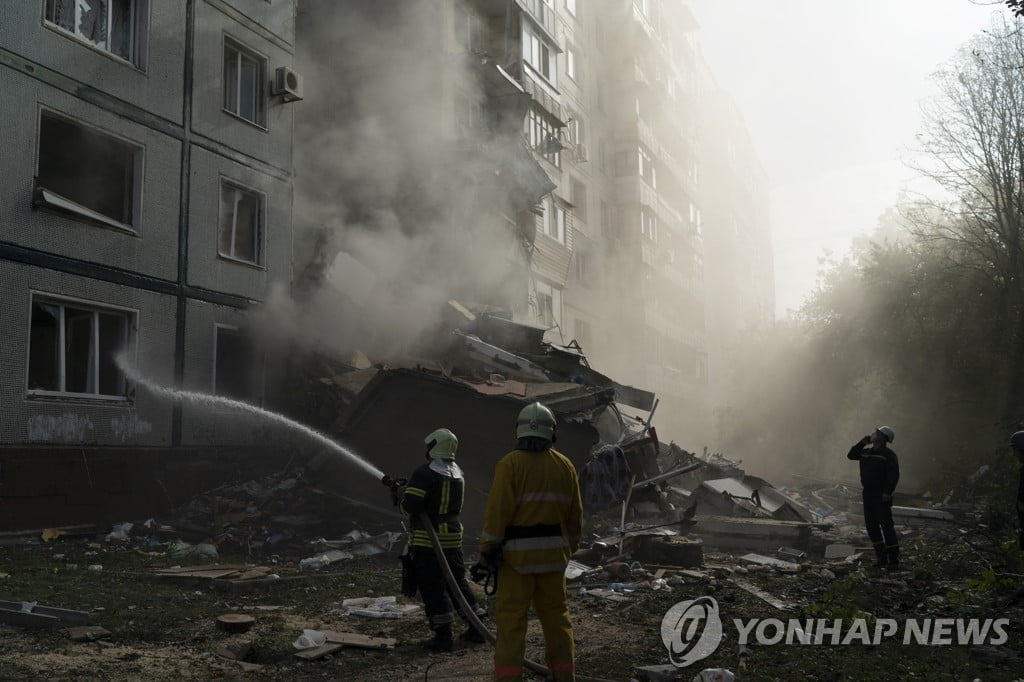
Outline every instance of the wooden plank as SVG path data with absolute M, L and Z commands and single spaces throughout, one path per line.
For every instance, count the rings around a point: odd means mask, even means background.
M 393 638 L 384 638 L 367 636 L 359 633 L 345 632 L 324 631 L 328 643 L 335 643 L 358 648 L 377 649 L 390 649 L 395 647 L 397 640 Z
M 343 648 L 343 644 L 327 643 L 322 646 L 297 652 L 295 656 L 301 659 L 308 660 L 316 660 Z
M 239 573 L 237 569 L 220 569 L 218 570 L 200 571 L 169 573 L 158 573 L 157 575 L 164 578 L 174 579 L 189 578 L 210 579 L 210 580 L 226 578 L 230 576 L 234 576 Z
M 161 568 L 154 569 L 156 573 L 163 574 L 171 574 L 186 573 L 198 571 L 202 571 L 225 570 L 229 569 L 238 571 L 252 568 L 245 565 L 233 565 L 229 564 L 225 565 L 214 564 L 212 565 L 198 565 Z
M 53 616 L 32 613 L 16 610 L 0 609 L 0 623 L 21 627 L 41 629 L 56 629 L 60 627 L 61 623 L 59 619 Z
M 32 613 L 56 617 L 63 622 L 75 624 L 86 624 L 89 620 L 89 614 L 85 612 L 44 606 L 42 605 L 37 605 L 33 608 Z M 21 611 L 21 602 L 0 601 L 0 609 L 17 611 Z

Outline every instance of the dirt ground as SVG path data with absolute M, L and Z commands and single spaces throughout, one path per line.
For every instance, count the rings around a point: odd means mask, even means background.
M 267 585 L 219 587 L 204 579 L 174 580 L 155 576 L 152 569 L 181 563 L 164 556 L 144 556 L 132 548 L 107 546 L 100 538 L 63 538 L 48 543 L 0 545 L 0 599 L 90 612 L 90 623 L 110 630 L 109 638 L 94 642 L 73 642 L 65 629 L 33 631 L 0 624 L 0 679 L 178 680 L 235 679 L 436 680 L 487 679 L 492 664 L 489 645 L 460 646 L 451 654 L 426 654 L 416 643 L 428 634 L 421 613 L 393 620 L 344 615 L 339 603 L 349 597 L 398 595 L 399 569 L 393 554 L 345 560 L 315 573 L 298 569 L 301 552 L 275 559 L 221 555 L 219 562 L 268 565 L 282 578 Z M 727 624 L 723 642 L 711 656 L 681 671 L 675 679 L 690 680 L 702 668 L 728 668 L 741 680 L 1024 680 L 1024 619 L 1019 552 L 1000 547 L 996 539 L 980 549 L 967 544 L 964 532 L 956 531 L 907 542 L 908 570 L 895 574 L 855 566 L 834 578 L 820 576 L 821 563 L 809 562 L 798 574 L 752 571 L 741 578 L 793 606 L 784 612 L 736 585 L 730 571 L 706 571 L 706 577 L 678 578 L 669 589 L 655 591 L 642 586 L 619 602 L 580 592 L 580 584 L 570 584 L 570 608 L 575 628 L 580 678 L 627 680 L 637 676 L 636 666 L 668 664 L 670 660 L 659 629 L 664 615 L 677 602 L 708 595 L 718 600 L 724 622 L 737 618 L 841 618 L 1008 617 L 1008 642 L 991 653 L 965 646 L 904 645 L 888 640 L 877 646 L 776 645 L 739 649 L 736 629 Z M 375 651 L 346 648 L 314 662 L 297 659 L 292 644 L 304 628 L 354 632 L 398 639 L 393 650 Z M 257 623 L 248 633 L 229 635 L 216 628 L 215 618 L 224 613 L 253 614 Z M 532 619 L 527 654 L 534 660 L 543 661 L 543 639 L 537 622 Z M 217 654 L 227 645 L 249 649 L 240 662 Z M 727 557 L 715 557 L 715 563 L 741 563 Z

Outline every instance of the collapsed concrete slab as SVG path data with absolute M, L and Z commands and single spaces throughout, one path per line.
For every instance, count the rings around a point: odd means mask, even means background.
M 699 514 L 695 517 L 696 524 L 690 533 L 703 540 L 706 546 L 724 550 L 739 549 L 772 552 L 782 546 L 801 548 L 807 547 L 810 543 L 812 531 L 818 524 L 763 518 L 744 518 L 728 516 L 703 516 Z
M 450 428 L 460 439 L 458 462 L 465 472 L 467 483 L 462 520 L 470 535 L 480 528 L 496 461 L 515 446 L 514 426 L 516 414 L 534 398 L 512 394 L 490 395 L 464 383 L 420 371 L 397 369 L 379 371 L 336 422 L 330 433 L 390 476 L 407 477 L 423 460 L 423 436 L 440 427 Z M 597 432 L 589 422 L 572 420 L 578 412 L 564 412 L 561 407 L 571 403 L 573 410 L 596 412 L 610 401 L 610 394 L 600 389 L 567 384 L 567 389 L 557 395 L 565 400 L 552 401 L 552 408 L 558 418 L 556 447 L 581 469 L 591 448 L 598 440 Z M 348 461 L 325 454 L 310 463 L 320 486 L 380 512 L 393 513 L 385 489 Z

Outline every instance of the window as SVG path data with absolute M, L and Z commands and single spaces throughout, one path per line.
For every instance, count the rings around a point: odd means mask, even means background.
M 565 50 L 566 66 L 566 74 L 574 80 L 577 80 L 577 60 L 575 48 L 571 46 L 567 46 Z
M 226 180 L 222 180 L 221 188 L 218 251 L 221 256 L 256 265 L 262 265 L 263 219 L 265 211 L 263 195 Z
M 557 86 L 556 65 L 556 57 L 555 50 L 540 36 L 532 25 L 524 20 L 522 32 L 523 60 L 553 86 Z
M 641 232 L 643 236 L 652 241 L 657 241 L 657 219 L 655 214 L 645 207 L 641 209 Z
M 483 22 L 467 5 L 461 3 L 455 7 L 455 42 L 466 51 L 475 54 L 480 54 L 484 53 L 483 40 Z
M 649 184 L 656 189 L 657 185 L 656 170 L 654 166 L 652 156 L 642 147 L 638 147 L 638 168 L 640 177 L 644 179 Z
M 584 220 L 586 219 L 587 209 L 587 189 L 585 184 L 576 178 L 572 178 L 570 183 L 571 187 L 571 192 L 572 202 L 574 206 L 574 215 Z
M 126 311 L 96 307 L 33 295 L 31 310 L 27 391 L 34 395 L 72 395 L 109 398 L 125 398 L 129 394 L 126 378 L 116 364 L 117 355 L 130 350 L 134 329 L 134 314 Z
M 545 282 L 538 281 L 536 285 L 536 300 L 537 316 L 540 323 L 546 327 L 554 327 L 561 325 L 562 313 L 561 315 L 562 294 L 561 290 Z
M 215 339 L 214 394 L 256 403 L 261 402 L 260 388 L 261 362 L 253 345 L 246 336 L 235 327 L 216 325 Z
M 573 16 L 576 16 L 577 11 L 576 4 L 577 6 L 576 0 L 565 0 L 565 6 L 568 13 Z
M 555 166 L 560 168 L 561 155 L 559 150 L 562 146 L 559 142 L 554 125 L 550 118 L 540 107 L 535 105 L 529 111 L 527 122 L 530 147 Z
M 565 243 L 566 215 L 565 209 L 553 197 L 549 202 L 549 206 L 550 210 L 546 212 L 544 233 L 560 243 Z
M 35 205 L 73 214 L 107 226 L 137 231 L 140 223 L 140 210 L 142 154 L 141 148 L 68 119 L 43 110 L 40 120 L 38 160 L 34 201 Z
M 148 15 L 148 0 L 45 0 L 45 22 L 96 48 L 115 56 L 141 68 L 145 67 L 144 59 L 146 43 L 146 22 Z
M 578 283 L 587 288 L 590 283 L 590 274 L 591 270 L 590 257 L 588 253 L 580 250 L 576 250 L 573 255 L 575 262 L 575 277 Z
M 225 39 L 224 54 L 224 110 L 254 124 L 265 127 L 266 123 L 265 102 L 266 60 L 262 57 L 229 39 Z
M 592 337 L 591 326 L 589 322 L 577 318 L 574 323 L 574 337 L 578 344 L 585 350 L 588 346 Z

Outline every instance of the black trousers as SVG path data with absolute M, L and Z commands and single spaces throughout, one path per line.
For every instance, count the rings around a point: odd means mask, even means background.
M 891 501 L 883 501 L 881 492 L 864 491 L 862 496 L 864 517 L 867 533 L 877 554 L 881 557 L 886 556 L 890 561 L 898 560 L 899 554 L 898 538 L 894 526 Z
M 433 548 L 414 547 L 411 551 L 416 582 L 423 600 L 426 614 L 431 629 L 439 629 L 446 626 L 450 627 L 453 621 L 452 596 Z M 460 589 L 470 607 L 475 609 L 477 601 L 467 582 L 462 548 L 444 549 L 445 557 Z

